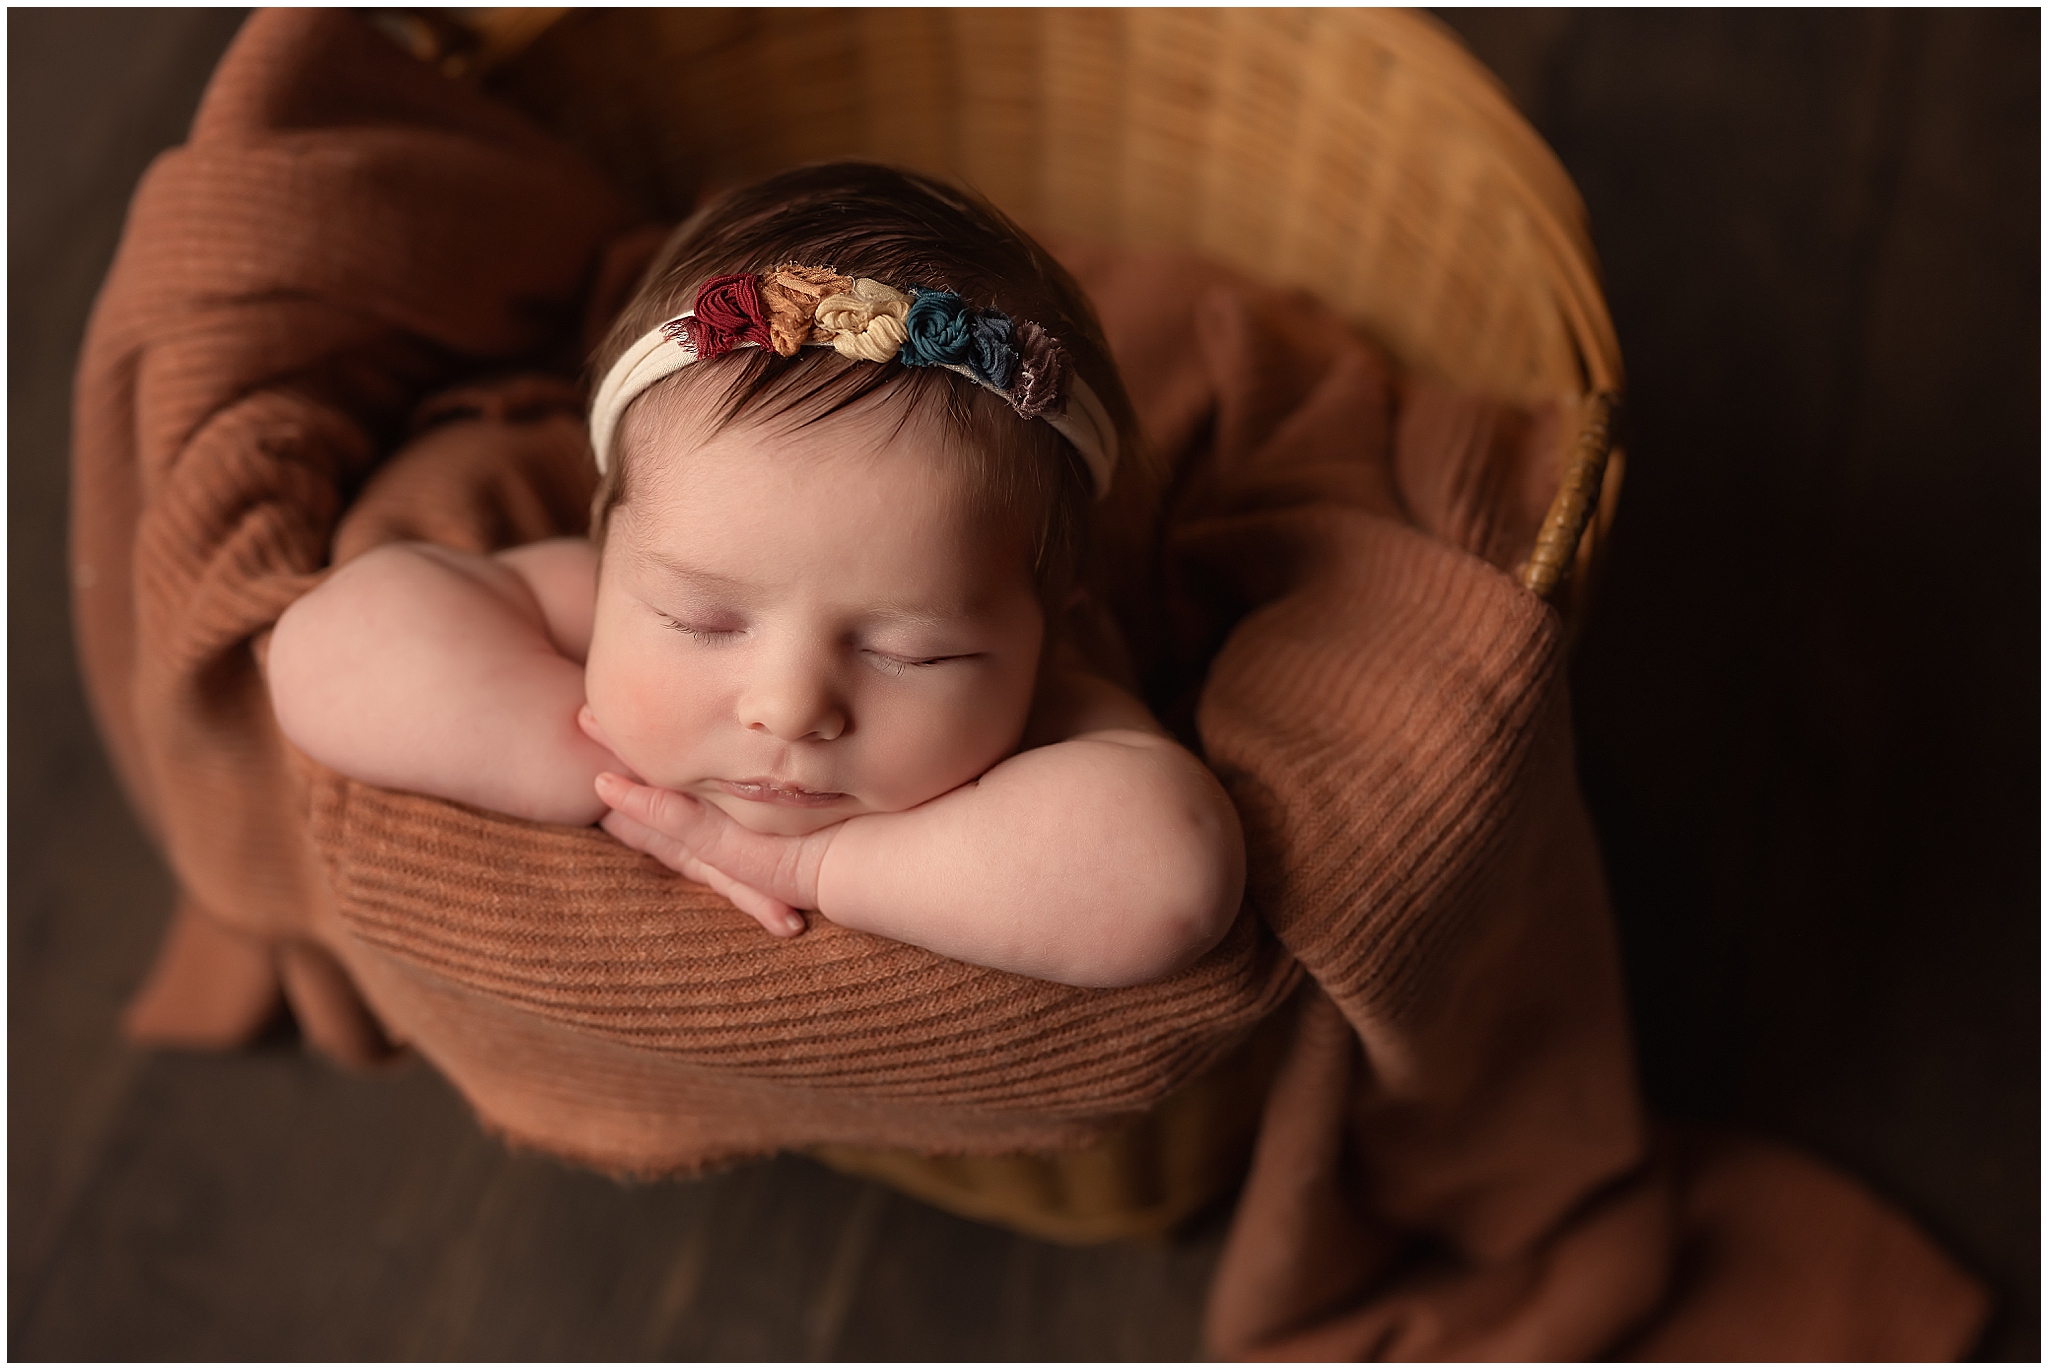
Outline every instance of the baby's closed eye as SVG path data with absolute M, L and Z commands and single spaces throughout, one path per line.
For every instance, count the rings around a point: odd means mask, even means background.
M 978 659 L 982 653 L 943 653 L 929 654 L 913 651 L 892 651 L 877 647 L 862 646 L 857 651 L 873 667 L 892 677 L 901 677 L 908 673 Z M 693 641 L 709 645 L 726 645 L 746 636 L 746 627 L 729 626 L 717 620 L 697 622 L 662 614 L 660 618 L 664 627 Z
M 863 654 L 870 663 L 886 674 L 899 677 L 912 670 L 932 668 L 976 659 L 980 653 L 955 654 L 924 657 L 904 656 L 871 648 L 863 650 Z
M 699 642 L 723 642 L 735 639 L 743 635 L 742 628 L 690 623 L 662 614 L 661 619 L 666 628 Z

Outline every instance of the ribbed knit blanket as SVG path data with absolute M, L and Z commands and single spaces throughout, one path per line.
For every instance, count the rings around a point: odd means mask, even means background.
M 1114 991 L 1076 989 L 985 970 L 822 923 L 790 943 L 596 831 L 547 827 L 347 781 L 296 756 L 274 726 L 262 677 L 268 627 L 331 566 L 394 537 L 485 550 L 582 530 L 592 483 L 577 367 L 655 241 L 593 169 L 508 111 L 416 64 L 346 15 L 271 11 L 253 18 L 215 76 L 189 140 L 146 176 L 91 325 L 77 381 L 73 551 L 80 644 L 96 712 L 124 780 L 186 895 L 157 968 L 130 1016 L 138 1037 L 229 1045 L 255 1029 L 283 990 L 313 1042 L 350 1061 L 408 1042 L 450 1076 L 491 1127 L 518 1141 L 613 1170 L 657 1173 L 818 1143 L 981 1154 L 1081 1146 L 1175 1093 L 1284 1010 L 1288 1042 L 1210 1306 L 1210 1343 L 1223 1356 L 1943 1358 L 1964 1351 L 1983 1314 L 1983 1293 L 1901 1218 L 1846 1179 L 1761 1141 L 1658 1134 L 1639 1108 L 1603 875 L 1572 771 L 1561 620 L 1513 580 L 1556 479 L 1556 422 L 1404 379 L 1347 325 L 1316 305 L 1187 259 L 1064 245 L 1100 311 L 1165 474 L 1119 485 L 1102 552 L 1146 695 L 1224 780 L 1246 823 L 1251 877 L 1243 916 L 1211 956 L 1168 981 Z

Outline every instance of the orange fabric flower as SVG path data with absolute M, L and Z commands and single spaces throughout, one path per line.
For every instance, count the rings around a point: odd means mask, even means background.
M 807 342 L 829 343 L 832 334 L 817 327 L 815 321 L 819 303 L 825 298 L 852 290 L 854 280 L 822 268 L 804 266 L 789 263 L 762 276 L 759 292 L 765 308 L 772 347 L 781 356 L 792 356 Z

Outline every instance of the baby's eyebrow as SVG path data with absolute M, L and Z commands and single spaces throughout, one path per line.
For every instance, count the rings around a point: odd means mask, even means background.
M 656 569 L 672 578 L 711 588 L 733 591 L 743 591 L 757 588 L 750 582 L 675 560 L 658 550 L 641 548 L 638 553 Z
M 894 604 L 871 605 L 872 617 L 890 624 L 937 630 L 958 626 L 967 615 L 955 612 L 945 612 L 917 606 Z
M 867 605 L 867 618 L 921 628 L 940 629 L 952 627 L 973 616 L 972 612 L 956 606 L 936 606 L 892 601 Z M 752 582 L 681 562 L 655 549 L 635 549 L 655 568 L 671 578 L 689 583 L 693 586 L 742 595 L 760 589 Z

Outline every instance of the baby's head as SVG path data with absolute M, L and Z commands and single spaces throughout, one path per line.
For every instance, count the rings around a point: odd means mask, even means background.
M 996 211 L 951 188 L 881 167 L 840 165 L 798 170 L 724 197 L 680 228 L 600 351 L 593 433 L 604 472 L 593 520 L 602 566 L 585 689 L 601 740 L 647 781 L 695 794 L 756 831 L 800 834 L 861 813 L 905 810 L 974 778 L 1017 746 L 1055 624 L 1081 582 L 1093 504 L 1119 449 L 1130 450 L 1130 408 L 1081 291 L 1060 267 Z M 661 325 L 691 311 L 711 281 L 695 321 L 660 335 Z M 720 323 L 762 345 L 729 350 Z

